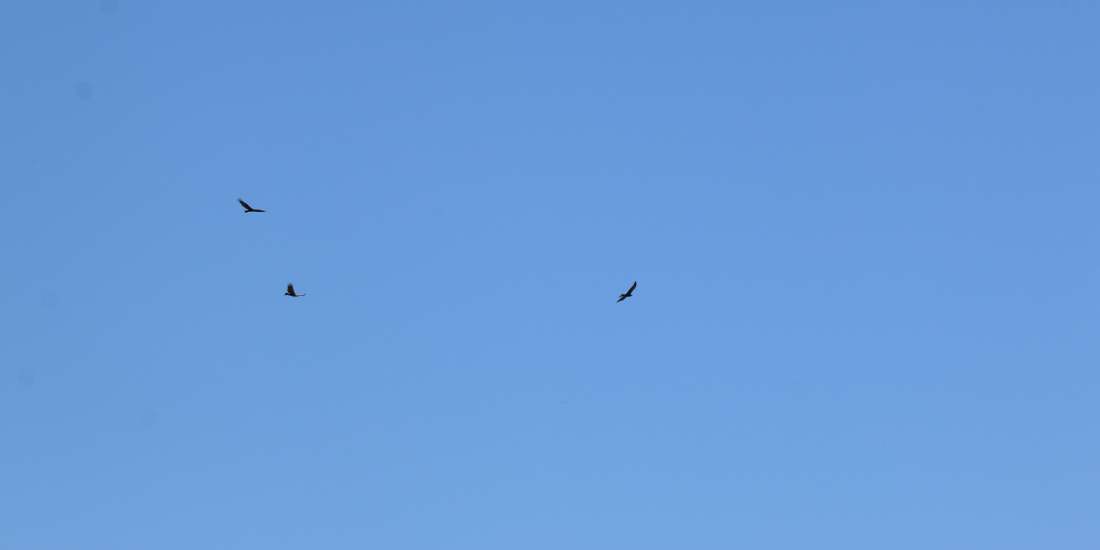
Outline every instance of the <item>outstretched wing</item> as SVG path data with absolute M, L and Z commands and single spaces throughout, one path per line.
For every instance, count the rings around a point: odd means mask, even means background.
M 626 294 L 629 295 L 633 293 L 637 286 L 637 280 L 636 282 L 635 280 L 629 289 Z
M 295 295 L 296 293 L 293 284 L 288 283 L 287 288 L 287 293 L 291 295 Z
M 246 209 L 247 210 L 253 210 L 253 208 L 246 202 L 244 200 L 239 198 L 238 201 L 242 207 Z

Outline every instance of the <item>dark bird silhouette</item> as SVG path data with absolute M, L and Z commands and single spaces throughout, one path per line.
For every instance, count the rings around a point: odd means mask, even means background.
M 288 283 L 286 292 L 284 294 L 285 296 L 296 297 L 301 297 L 306 295 L 304 294 L 298 294 L 295 290 L 293 284 Z
M 627 291 L 619 296 L 617 303 L 625 300 L 628 298 L 632 297 L 633 293 L 637 286 L 636 280 Z
M 244 209 L 244 213 L 262 213 L 266 212 L 266 210 L 254 208 L 242 199 L 239 198 L 238 201 Z

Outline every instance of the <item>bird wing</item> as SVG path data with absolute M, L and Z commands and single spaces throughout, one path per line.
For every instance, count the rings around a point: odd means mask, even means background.
M 631 294 L 636 289 L 637 285 L 637 281 L 635 281 L 631 286 L 627 292 L 627 294 Z
M 247 210 L 252 210 L 253 208 L 246 202 L 242 199 L 239 198 L 238 201 L 242 207 L 243 207 Z
M 296 294 L 294 289 L 293 284 L 288 284 L 287 287 L 287 292 L 292 295 L 295 294 Z

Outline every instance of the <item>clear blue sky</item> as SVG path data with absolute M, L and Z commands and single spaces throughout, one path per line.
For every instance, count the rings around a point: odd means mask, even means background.
M 1099 5 L 1086 1 L 290 2 L 9 1 L 0 20 L 0 235 L 3 245 L 0 315 L 0 550 L 565 549 L 1095 549 L 1100 542 L 1100 316 L 1100 206 Z M 236 197 L 244 197 L 269 214 L 243 216 Z M 281 295 L 288 280 L 309 296 L 295 301 Z M 636 278 L 637 295 L 621 305 L 614 299 Z

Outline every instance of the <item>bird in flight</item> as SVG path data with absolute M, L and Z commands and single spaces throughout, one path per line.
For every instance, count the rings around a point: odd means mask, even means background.
M 617 303 L 625 300 L 633 296 L 633 293 L 637 286 L 636 280 L 627 291 L 619 296 Z
M 266 210 L 254 208 L 245 201 L 239 198 L 238 201 L 244 209 L 244 213 L 251 213 L 255 212 L 258 213 L 262 213 L 266 212 Z
M 305 294 L 297 294 L 292 283 L 288 283 L 286 291 L 284 294 L 285 296 L 296 297 L 294 298 L 305 296 Z

